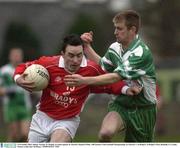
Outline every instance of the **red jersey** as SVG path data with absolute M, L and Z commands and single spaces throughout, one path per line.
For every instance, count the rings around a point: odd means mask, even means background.
M 161 98 L 160 89 L 157 83 L 156 85 L 156 93 L 157 99 L 159 102 Z
M 22 74 L 27 67 L 33 64 L 39 64 L 45 67 L 48 71 L 50 76 L 50 80 L 48 86 L 42 91 L 42 95 L 38 105 L 38 109 L 43 112 L 44 112 L 49 116 L 54 119 L 60 120 L 61 119 L 69 118 L 80 114 L 82 108 L 83 108 L 85 101 L 90 93 L 107 93 L 120 94 L 122 87 L 126 84 L 122 81 L 114 84 L 102 86 L 96 86 L 94 87 L 86 85 L 82 85 L 77 87 L 72 87 L 66 86 L 66 85 L 63 80 L 65 76 L 70 74 L 69 72 L 64 69 L 64 60 L 62 56 L 54 56 L 52 57 L 41 57 L 40 59 L 33 61 L 21 64 L 20 65 L 16 67 L 15 71 L 14 76 L 18 74 Z M 80 68 L 75 74 L 79 74 L 83 76 L 95 76 L 106 73 L 100 68 L 100 66 L 93 62 L 88 60 L 84 57 L 83 58 Z

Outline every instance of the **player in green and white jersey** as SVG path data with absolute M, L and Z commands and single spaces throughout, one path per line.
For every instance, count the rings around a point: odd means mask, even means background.
M 27 140 L 27 136 L 28 132 L 30 119 L 31 115 L 31 105 L 30 94 L 26 91 L 20 87 L 16 85 L 13 79 L 13 75 L 15 70 L 15 67 L 22 62 L 23 56 L 22 50 L 19 48 L 12 48 L 10 51 L 9 57 L 10 63 L 7 64 L 1 67 L 1 86 L 4 90 L 4 95 L 2 99 L 3 103 L 3 108 L 4 118 L 5 124 L 6 122 L 8 126 L 7 141 L 11 142 L 16 141 L 22 141 Z
M 111 141 L 112 138 L 116 133 L 125 129 L 126 130 L 125 139 L 126 142 L 149 142 L 153 141 L 154 129 L 156 118 L 156 84 L 155 69 L 151 52 L 147 45 L 141 40 L 138 34 L 140 23 L 140 17 L 137 12 L 130 10 L 118 14 L 113 18 L 113 22 L 115 27 L 115 34 L 117 41 L 111 44 L 106 53 L 104 57 L 102 58 L 93 50 L 90 44 L 93 35 L 92 32 L 84 33 L 81 37 L 86 43 L 85 47 L 85 51 L 88 57 L 89 58 L 101 64 L 103 69 L 109 73 L 94 77 L 83 77 L 79 75 L 70 75 L 65 78 L 67 85 L 72 86 L 80 85 L 84 84 L 95 85 L 100 85 L 112 83 L 122 80 L 127 81 L 130 86 L 134 85 L 138 85 L 143 87 L 143 91 L 139 95 L 131 97 L 122 94 L 113 98 L 115 99 L 109 103 L 109 113 L 105 117 L 102 124 L 99 134 L 99 141 L 105 142 L 107 141 Z

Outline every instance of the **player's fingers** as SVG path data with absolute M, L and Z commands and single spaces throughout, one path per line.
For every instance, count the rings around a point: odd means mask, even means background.
M 18 84 L 23 87 L 35 87 L 35 82 L 31 81 L 26 81 L 24 80 L 19 83 Z
M 91 43 L 92 41 L 92 40 L 88 38 L 84 38 L 83 41 L 86 43 Z
M 27 73 L 23 73 L 21 76 L 24 78 L 29 75 Z
M 31 88 L 35 88 L 35 84 L 34 83 L 32 84 L 24 84 L 24 86 L 31 89 Z
M 83 33 L 83 35 L 92 36 L 93 34 L 93 32 L 91 31 L 89 32 Z
M 79 77 L 79 75 L 78 74 L 74 74 L 72 75 L 67 75 L 63 78 L 75 79 Z
M 88 32 L 92 35 L 93 35 L 93 31 Z
M 74 82 L 75 81 L 71 78 L 64 78 L 64 82 L 65 82 L 67 86 L 68 84 L 68 86 L 73 84 Z
M 129 92 L 128 95 L 131 96 L 135 95 L 134 92 Z
M 90 43 L 88 42 L 92 42 L 92 37 L 88 35 L 81 35 L 81 39 L 85 42 Z
M 141 92 L 142 88 L 138 87 L 135 87 L 134 90 L 135 95 L 137 95 Z
M 22 85 L 20 86 L 29 91 L 33 91 L 31 90 L 35 89 L 35 85 Z
M 83 33 L 81 36 L 85 37 L 83 36 L 91 37 L 92 39 L 93 35 L 93 32 L 91 31 L 86 33 Z
M 93 40 L 93 32 L 91 30 L 88 35 L 87 33 L 87 35 L 89 38 L 89 39 Z
M 71 81 L 69 81 L 64 83 L 68 86 L 75 86 L 75 83 Z
M 64 78 L 65 81 L 72 80 L 73 78 L 73 76 L 71 75 L 66 75 Z
M 27 73 L 23 73 L 21 76 L 22 79 L 20 80 L 24 83 L 28 83 L 26 84 L 30 83 L 28 84 L 34 83 L 33 80 L 26 80 L 25 77 L 29 75 Z
M 90 36 L 90 33 L 83 33 L 80 37 L 82 38 Z

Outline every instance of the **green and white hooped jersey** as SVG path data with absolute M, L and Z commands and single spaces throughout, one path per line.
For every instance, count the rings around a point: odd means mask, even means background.
M 116 96 L 116 100 L 123 105 L 123 104 L 129 106 L 136 105 L 145 106 L 143 105 L 155 104 L 156 102 L 156 84 L 155 69 L 151 52 L 150 50 L 144 42 L 140 39 L 138 35 L 137 35 L 133 42 L 130 45 L 124 52 L 121 45 L 121 44 L 117 42 L 112 43 L 108 49 L 104 57 L 100 59 L 100 63 L 103 69 L 108 72 L 115 72 L 117 73 L 131 86 L 137 83 L 143 86 L 143 92 L 141 93 L 137 96 L 131 97 L 123 95 Z
M 5 65 L 0 69 L 1 73 L 0 78 L 1 76 L 0 80 L 1 78 L 1 83 L 0 85 L 8 89 L 14 90 L 14 93 L 9 95 L 4 96 L 4 97 L 3 101 L 4 105 L 12 106 L 16 107 L 14 106 L 20 106 L 24 107 L 23 106 L 30 109 L 31 107 L 30 95 L 29 92 L 26 91 L 22 88 L 16 85 L 13 79 L 13 76 L 15 69 L 11 64 L 7 64 Z

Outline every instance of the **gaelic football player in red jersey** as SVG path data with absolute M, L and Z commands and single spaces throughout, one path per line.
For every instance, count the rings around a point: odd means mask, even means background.
M 69 35 L 64 38 L 61 53 L 61 55 L 49 57 L 44 56 L 34 61 L 24 63 L 18 66 L 15 71 L 14 75 L 14 79 L 17 84 L 27 90 L 31 92 L 33 87 L 33 82 L 28 82 L 24 79 L 25 75 L 23 73 L 26 68 L 32 64 L 39 64 L 44 66 L 48 71 L 50 75 L 50 80 L 48 86 L 42 91 L 42 95 L 40 100 L 37 106 L 37 110 L 32 119 L 28 138 L 28 142 L 34 143 L 45 142 L 71 142 L 74 137 L 80 122 L 80 118 L 79 115 L 82 110 L 89 93 L 113 93 L 115 94 L 124 93 L 128 95 L 135 95 L 141 91 L 138 87 L 127 87 L 123 81 L 116 83 L 112 85 L 108 85 L 99 87 L 94 87 L 86 85 L 75 87 L 71 87 L 67 86 L 64 82 L 64 77 L 67 75 L 76 73 L 85 76 L 94 76 L 99 75 L 105 73 L 98 65 L 93 62 L 86 59 L 83 53 L 83 43 L 78 35 L 72 34 L 74 35 Z

